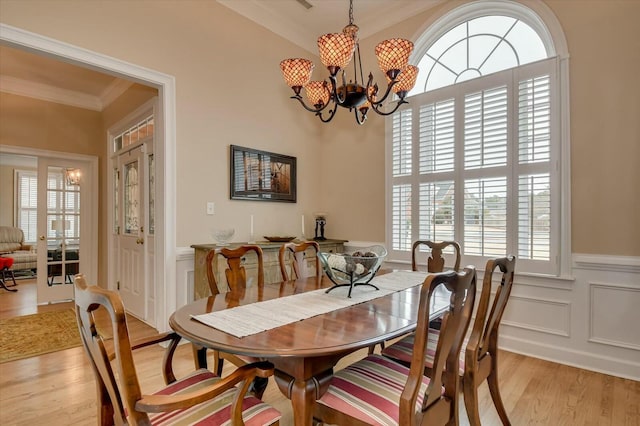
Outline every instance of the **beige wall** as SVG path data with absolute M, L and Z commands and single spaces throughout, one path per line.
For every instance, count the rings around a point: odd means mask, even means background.
M 169 74 L 176 77 L 177 115 L 177 245 L 210 241 L 209 229 L 226 223 L 235 227 L 239 240 L 248 237 L 249 215 L 255 215 L 256 234 L 299 234 L 299 216 L 305 214 L 311 227 L 311 213 L 320 209 L 328 212 L 327 236 L 356 240 L 384 241 L 384 120 L 376 115 L 360 128 L 346 110 L 340 110 L 331 125 L 323 125 L 288 98 L 291 92 L 282 81 L 277 63 L 283 58 L 301 56 L 316 61 L 315 78 L 326 75 L 316 57 L 212 1 L 148 2 L 21 1 L 3 0 L 0 4 L 0 18 L 2 22 Z M 640 31 L 635 21 L 640 14 L 640 1 L 590 1 L 587 8 L 582 1 L 546 1 L 555 12 L 567 36 L 571 56 L 572 216 L 573 252 L 640 256 L 640 227 L 636 211 L 640 208 L 638 128 L 640 83 L 635 75 L 640 63 Z M 228 144 L 237 144 L 298 157 L 298 204 L 288 204 L 234 201 L 228 199 Z M 373 70 L 372 45 L 389 35 L 413 37 L 435 11 L 423 13 L 362 42 L 363 59 L 366 70 Z M 216 202 L 216 215 L 205 215 L 205 201 Z
M 0 92 L 0 110 L 2 114 L 2 124 L 0 128 L 0 144 L 15 145 L 44 150 L 51 150 L 89 155 L 98 155 L 100 151 L 97 143 L 101 137 L 101 116 L 99 112 Z

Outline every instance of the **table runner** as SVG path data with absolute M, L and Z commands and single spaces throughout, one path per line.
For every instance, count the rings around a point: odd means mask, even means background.
M 410 271 L 395 271 L 390 273 L 374 277 L 371 283 L 377 286 L 379 290 L 366 286 L 357 286 L 352 292 L 352 298 L 347 298 L 349 286 L 336 288 L 327 294 L 325 289 L 302 293 L 209 313 L 198 315 L 193 315 L 192 318 L 201 322 L 206 325 L 240 338 L 343 308 L 361 303 L 412 287 L 422 284 L 427 277 L 427 273 Z

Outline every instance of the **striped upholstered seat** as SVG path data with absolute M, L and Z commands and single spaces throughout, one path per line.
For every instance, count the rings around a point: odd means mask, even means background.
M 422 286 L 418 307 L 418 314 L 413 351 L 413 359 L 410 367 L 380 355 L 373 354 L 337 372 L 331 379 L 324 394 L 314 403 L 313 417 L 324 423 L 344 426 L 393 425 L 412 426 L 424 424 L 437 425 L 458 424 L 457 388 L 459 381 L 457 373 L 458 357 L 464 333 L 469 324 L 475 295 L 475 269 L 469 267 L 462 273 L 449 272 L 429 275 Z M 429 310 L 434 289 L 443 284 L 451 293 L 451 304 L 449 310 L 444 314 L 436 351 L 433 357 L 433 367 L 431 376 L 425 375 L 421 360 L 425 357 L 426 342 L 429 337 Z
M 415 339 L 415 335 L 412 333 L 382 350 L 382 355 L 398 361 L 405 365 L 409 365 L 411 361 Z M 433 362 L 437 344 L 440 334 L 440 330 L 429 328 L 426 353 L 425 358 L 425 368 L 430 369 L 433 367 Z M 464 341 L 460 354 L 459 363 L 459 373 L 462 377 L 464 373 L 465 363 L 465 356 L 466 340 Z
M 215 398 L 189 408 L 160 413 L 154 413 L 149 415 L 152 424 L 157 426 L 166 425 L 191 425 L 196 424 L 224 426 L 231 425 L 231 405 L 237 393 L 238 388 L 231 388 Z M 260 400 L 248 394 L 244 399 L 242 416 L 246 426 L 260 426 L 271 425 L 277 422 L 281 416 L 278 411 Z M 200 369 L 169 385 L 153 395 L 178 395 L 204 388 L 220 381 L 219 377 L 206 369 Z
M 409 375 L 409 368 L 382 356 L 373 354 L 340 371 L 335 374 L 327 391 L 317 402 L 349 415 L 371 425 L 398 425 L 400 421 L 399 416 L 400 411 L 399 406 L 398 389 L 403 390 Z M 427 376 L 423 376 L 420 392 L 415 407 L 416 413 L 421 410 L 424 395 L 430 380 Z

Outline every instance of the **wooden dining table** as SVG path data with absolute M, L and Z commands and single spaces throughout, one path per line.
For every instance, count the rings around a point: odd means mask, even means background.
M 417 307 L 420 294 L 420 285 L 347 307 L 240 338 L 224 332 L 195 320 L 193 316 L 330 287 L 334 284 L 324 276 L 282 282 L 275 284 L 266 284 L 262 288 L 250 287 L 239 292 L 222 293 L 192 302 L 178 309 L 169 319 L 170 327 L 182 337 L 199 346 L 231 353 L 256 357 L 270 361 L 275 366 L 275 378 L 280 391 L 292 402 L 294 425 L 299 426 L 308 426 L 312 424 L 313 403 L 326 391 L 333 373 L 333 368 L 340 359 L 353 352 L 408 333 L 416 329 Z M 430 310 L 430 320 L 439 317 L 449 306 L 449 293 L 443 288 L 433 297 Z M 378 271 L 381 275 L 387 271 Z

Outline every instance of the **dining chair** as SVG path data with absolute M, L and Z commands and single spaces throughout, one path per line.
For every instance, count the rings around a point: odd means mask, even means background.
M 97 406 L 98 424 L 103 425 L 202 424 L 217 424 L 278 425 L 281 415 L 277 410 L 253 396 L 246 394 L 255 377 L 267 377 L 273 374 L 273 366 L 266 362 L 249 365 L 239 368 L 223 379 L 205 369 L 200 369 L 179 380 L 175 378 L 172 367 L 173 356 L 181 337 L 174 333 L 166 333 L 134 342 L 130 340 L 124 306 L 118 293 L 87 284 L 84 276 L 80 274 L 75 279 L 75 311 L 81 339 L 95 376 L 98 402 Z M 163 376 L 167 385 L 154 394 L 142 394 L 134 362 L 133 350 L 168 341 L 169 345 L 166 350 L 163 363 Z M 97 327 L 94 315 L 97 309 L 104 309 L 110 318 L 110 328 L 102 323 Z M 106 341 L 111 341 L 112 350 L 107 349 Z
M 498 348 L 499 326 L 510 295 L 513 283 L 516 259 L 513 255 L 503 258 L 489 259 L 486 264 L 480 297 L 470 335 L 463 347 L 461 354 L 459 373 L 462 378 L 462 387 L 466 409 L 471 425 L 480 425 L 480 421 L 477 388 L 486 380 L 489 388 L 491 397 L 501 420 L 505 426 L 510 424 L 500 393 L 498 383 Z M 414 342 L 413 336 L 409 335 L 383 350 L 382 355 L 407 365 L 411 362 Z M 436 349 L 440 331 L 433 329 L 430 333 L 424 365 L 428 375 L 433 365 L 433 357 L 429 355 Z M 497 269 L 501 270 L 501 279 L 495 289 L 491 311 L 489 308 L 493 284 L 494 273 Z
M 457 373 L 462 339 L 469 324 L 475 296 L 476 274 L 474 267 L 468 267 L 459 273 L 451 271 L 440 274 L 431 274 L 425 280 L 420 291 L 413 357 L 413 361 L 409 367 L 378 354 L 373 354 L 335 373 L 329 383 L 327 391 L 314 403 L 314 418 L 323 423 L 346 425 L 406 425 L 431 424 L 435 425 L 458 424 L 458 388 L 460 379 Z M 442 284 L 451 292 L 451 303 L 448 311 L 444 314 L 437 347 L 434 356 L 434 366 L 431 377 L 424 375 L 423 360 L 426 354 L 426 343 L 430 335 L 429 320 L 431 300 L 435 289 Z
M 247 274 L 242 262 L 247 253 L 254 253 L 257 257 L 257 287 L 264 287 L 264 266 L 262 249 L 257 245 L 242 245 L 235 248 L 224 247 L 210 250 L 206 255 L 205 263 L 209 287 L 213 296 L 220 293 L 214 269 L 214 260 L 218 255 L 226 259 L 227 266 L 225 273 L 229 293 L 240 294 L 247 288 Z M 234 354 L 213 350 L 214 370 L 218 376 L 222 375 L 225 359 L 238 367 L 260 361 L 258 358 Z M 207 364 L 206 353 L 206 348 L 193 344 L 194 353 L 197 368 L 206 368 Z M 260 399 L 268 382 L 258 377 L 252 387 L 252 391 Z
M 314 248 L 315 264 L 315 277 L 322 277 L 322 270 L 320 266 L 320 262 L 317 258 L 317 255 L 320 250 L 319 244 L 314 241 L 305 241 L 298 243 L 289 242 L 284 244 L 280 247 L 278 256 L 280 269 L 283 281 L 288 281 L 291 279 L 306 278 L 310 275 L 305 260 L 306 249 Z M 288 269 L 292 272 L 292 276 L 288 273 Z
M 459 244 L 454 241 L 446 241 L 436 242 L 428 240 L 418 240 L 413 243 L 412 250 L 412 271 L 418 271 L 418 253 L 424 245 L 429 248 L 429 256 L 427 259 L 427 272 L 432 273 L 441 272 L 445 270 L 445 259 L 442 255 L 443 251 L 450 247 L 453 249 L 455 262 L 453 268 L 447 268 L 457 272 L 460 268 L 461 250 Z
M 425 246 L 429 248 L 429 255 L 427 259 L 427 273 L 434 273 L 443 272 L 445 269 L 445 259 L 442 255 L 443 250 L 449 247 L 453 248 L 454 256 L 454 264 L 452 268 L 446 268 L 455 272 L 459 271 L 461 255 L 461 250 L 459 244 L 454 241 L 448 241 L 436 242 L 428 240 L 416 240 L 412 246 L 412 271 L 419 271 L 417 255 L 421 247 Z M 438 318 L 430 322 L 430 328 L 439 328 L 442 319 Z M 379 344 L 381 352 L 385 350 L 386 344 L 387 343 L 383 342 Z M 369 348 L 369 354 L 375 353 L 375 345 Z

